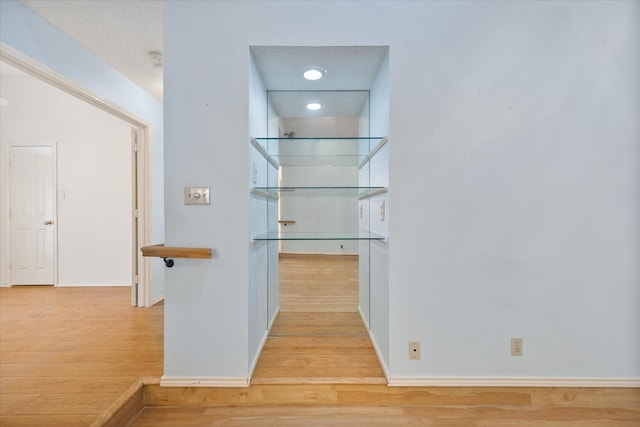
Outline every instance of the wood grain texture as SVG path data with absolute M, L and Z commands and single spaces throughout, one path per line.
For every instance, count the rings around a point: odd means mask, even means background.
M 158 244 L 154 245 L 141 247 L 141 251 L 144 257 L 183 258 L 206 259 L 211 258 L 212 252 L 210 248 L 177 247 L 169 247 L 162 244 Z
M 275 384 L 362 383 L 386 384 L 386 380 L 366 330 L 358 313 L 315 312 L 280 312 L 274 324 L 260 356 L 252 378 L 252 384 Z
M 280 254 L 280 311 L 272 327 L 253 374 L 252 384 L 322 384 L 359 383 L 386 384 L 386 380 L 361 318 L 357 311 L 358 303 L 358 257 L 350 255 L 302 255 Z
M 72 288 L 38 287 L 0 288 L 0 426 L 87 426 L 106 413 L 121 396 L 142 376 L 159 377 L 163 371 L 163 304 L 144 309 L 131 307 L 129 287 Z
M 640 425 L 640 389 L 555 388 L 390 387 L 374 382 L 384 380 L 367 333 L 357 312 L 357 257 L 282 256 L 280 266 L 280 297 L 281 311 L 273 326 L 260 358 L 250 388 L 173 388 L 150 385 L 145 387 L 146 408 L 133 427 L 198 426 L 385 426 L 583 426 L 616 427 Z M 332 278 L 334 274 L 339 278 L 333 283 Z
M 280 254 L 279 272 L 280 308 L 281 312 L 357 312 L 358 306 L 358 291 L 359 269 L 358 256 L 326 255 L 308 255 Z
M 391 387 L 369 384 L 332 384 L 312 385 L 294 384 L 280 385 L 270 384 L 239 388 L 212 389 L 200 388 L 170 388 L 155 386 L 145 386 L 146 408 L 136 421 L 133 427 L 186 425 L 193 426 L 253 426 L 257 425 L 298 426 L 349 426 L 353 425 L 396 426 L 524 426 L 636 426 L 640 421 L 640 389 L 611 389 L 467 387 Z

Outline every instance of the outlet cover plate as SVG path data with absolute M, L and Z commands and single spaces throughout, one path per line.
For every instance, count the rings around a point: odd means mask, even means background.
M 210 205 L 210 187 L 185 187 L 184 192 L 184 205 Z
M 514 356 L 522 356 L 523 354 L 523 339 L 521 338 L 511 338 L 511 355 Z
M 420 342 L 418 341 L 410 341 L 409 344 L 409 359 L 420 359 Z

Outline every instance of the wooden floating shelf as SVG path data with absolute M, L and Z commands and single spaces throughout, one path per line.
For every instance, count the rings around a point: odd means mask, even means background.
M 207 259 L 212 257 L 212 250 L 208 248 L 172 247 L 168 247 L 163 244 L 158 244 L 154 245 L 141 247 L 142 254 L 146 257 L 175 258 L 190 258 Z

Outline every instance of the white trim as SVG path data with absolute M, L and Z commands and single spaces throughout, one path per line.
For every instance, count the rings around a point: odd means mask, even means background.
M 165 295 L 160 295 L 151 301 L 151 305 L 149 306 L 155 306 L 153 305 L 157 304 L 165 299 L 164 296 Z
M 149 239 L 151 232 L 151 216 L 150 212 L 151 200 L 151 170 L 150 166 L 151 140 L 151 131 L 150 124 L 105 98 L 104 98 L 31 58 L 20 51 L 0 41 L 0 60 L 5 62 L 59 89 L 136 127 L 139 136 L 138 145 L 138 180 L 138 248 L 134 248 L 138 255 L 138 307 L 146 307 L 151 305 L 150 265 L 148 260 L 142 257 L 139 248 L 150 244 Z M 57 263 L 56 258 L 56 275 L 54 281 L 58 280 Z M 55 283 L 56 286 L 68 286 Z M 56 168 L 57 166 L 57 149 L 56 151 Z
M 269 330 L 266 330 L 262 338 L 261 342 L 249 369 L 249 382 L 252 377 L 263 349 L 265 344 L 266 344 L 269 334 Z
M 69 284 L 59 283 L 55 286 L 58 287 L 131 287 L 131 284 L 116 284 L 104 283 L 106 284 L 98 283 L 91 283 L 73 284 Z
M 83 87 L 66 77 L 54 71 L 14 48 L 0 41 L 0 60 L 4 61 L 17 68 L 85 101 L 86 102 L 103 110 L 135 126 L 145 128 L 149 128 L 150 124 L 108 100 Z
M 368 325 L 368 322 L 366 322 L 362 312 L 360 306 L 358 306 L 358 311 L 363 321 L 367 326 L 367 330 L 370 340 L 375 351 L 377 357 L 386 379 L 388 384 L 390 380 L 389 371 L 383 358 L 378 345 L 372 332 Z
M 163 376 L 160 381 L 160 386 L 165 387 L 249 387 L 250 382 L 250 378 L 239 377 L 235 378 L 231 377 L 171 377 Z
M 582 388 L 595 387 L 602 388 L 606 387 L 611 388 L 640 388 L 640 378 L 549 378 L 527 377 L 483 377 L 476 378 L 452 377 L 448 378 L 444 377 L 388 377 L 388 386 L 393 387 L 578 387 Z
M 359 303 L 358 308 L 358 312 L 368 332 L 370 329 L 370 327 L 368 319 L 365 317 L 361 307 Z
M 268 339 L 269 333 L 281 308 L 278 306 L 275 311 L 273 316 L 268 322 L 267 330 L 265 332 L 258 350 L 252 363 L 250 368 L 249 375 L 249 382 L 252 377 L 258 362 L 259 358 Z
M 274 312 L 274 313 L 271 319 L 269 320 L 268 325 L 268 330 L 270 331 L 280 311 L 280 306 L 278 305 Z

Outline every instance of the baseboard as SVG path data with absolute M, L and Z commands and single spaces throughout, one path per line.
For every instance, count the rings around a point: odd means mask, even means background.
M 541 388 L 550 387 L 581 388 L 588 388 L 592 387 L 601 388 L 640 388 L 640 379 L 630 378 L 631 379 L 585 378 L 547 378 L 525 377 L 506 377 L 502 378 L 494 377 L 479 378 L 445 377 L 388 377 L 388 386 L 393 387 L 537 387 Z
M 160 386 L 165 387 L 249 387 L 250 383 L 250 377 L 171 377 L 163 376 L 160 381 Z
M 260 356 L 268 338 L 270 330 L 279 312 L 280 308 L 279 305 L 274 312 L 274 314 L 268 323 L 267 329 L 262 339 L 261 343 L 253 361 L 250 368 L 249 377 L 250 382 Z
M 269 334 L 269 330 L 267 330 L 264 334 L 258 349 L 252 362 L 250 368 L 249 375 L 249 379 L 252 378 L 253 374 L 258 362 L 259 358 L 268 338 Z
M 358 312 L 368 332 L 370 328 L 369 326 L 369 322 L 367 318 L 365 317 L 363 313 L 360 305 L 358 305 Z
M 158 303 L 164 300 L 164 295 L 162 295 L 157 297 L 151 301 L 151 306 L 153 306 Z
M 274 314 L 268 323 L 268 330 L 270 331 L 278 315 L 280 310 L 280 306 L 278 305 L 279 306 L 275 309 Z
M 59 287 L 131 287 L 131 284 L 96 284 L 92 283 L 74 284 L 69 284 L 59 283 L 54 286 Z
M 389 380 L 389 371 L 380 351 L 379 347 L 371 330 L 368 326 L 368 323 L 362 312 L 360 307 L 358 307 L 358 311 L 365 325 L 367 325 L 367 331 L 371 342 L 377 357 L 386 379 L 388 384 Z

